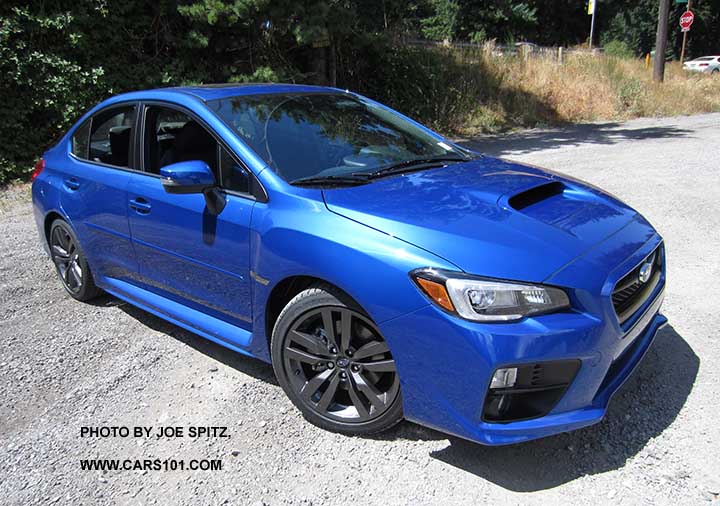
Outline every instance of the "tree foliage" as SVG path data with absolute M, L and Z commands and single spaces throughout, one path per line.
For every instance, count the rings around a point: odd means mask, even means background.
M 327 83 L 360 91 L 414 114 L 418 119 L 442 126 L 444 114 L 463 103 L 463 88 L 454 81 L 462 71 L 453 61 L 429 51 L 403 49 L 398 40 L 421 39 L 481 42 L 492 38 L 500 42 L 527 40 L 544 45 L 571 45 L 586 41 L 590 24 L 583 1 L 573 0 L 238 0 L 44 0 L 36 2 L 8 0 L 0 4 L 0 110 L 0 182 L 27 174 L 35 159 L 89 106 L 112 94 L 133 89 L 205 82 L 281 81 Z M 597 26 L 602 42 L 638 56 L 651 50 L 654 43 L 657 0 L 630 2 L 599 0 Z M 689 55 L 719 52 L 720 0 L 695 0 L 696 19 L 689 43 Z M 670 52 L 677 56 L 681 37 L 676 25 L 683 6 L 672 4 Z

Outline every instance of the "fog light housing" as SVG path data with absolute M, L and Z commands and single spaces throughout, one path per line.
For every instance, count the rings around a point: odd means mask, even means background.
M 483 421 L 494 423 L 504 423 L 535 418 L 544 416 L 550 412 L 560 400 L 574 379 L 581 365 L 580 360 L 561 360 L 557 361 L 535 363 L 506 367 L 498 369 L 493 373 L 485 399 L 482 416 Z
M 510 388 L 510 387 L 514 386 L 517 379 L 517 368 L 502 368 L 497 370 L 496 370 L 491 380 L 490 389 Z

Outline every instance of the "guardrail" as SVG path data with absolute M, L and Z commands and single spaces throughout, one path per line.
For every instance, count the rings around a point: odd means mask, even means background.
M 541 46 L 527 42 L 520 42 L 513 44 L 497 44 L 492 41 L 482 43 L 437 41 L 413 39 L 399 41 L 402 45 L 456 49 L 464 53 L 479 51 L 495 57 L 513 57 L 534 58 L 540 57 L 553 59 L 562 64 L 564 56 L 572 54 L 597 55 L 604 53 L 602 48 L 596 48 L 591 49 L 575 47 L 551 46 Z

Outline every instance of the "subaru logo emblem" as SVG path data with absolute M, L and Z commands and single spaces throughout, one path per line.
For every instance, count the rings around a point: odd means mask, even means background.
M 650 278 L 652 274 L 653 270 L 653 261 L 649 261 L 641 266 L 638 277 L 639 281 L 643 284 L 647 282 Z

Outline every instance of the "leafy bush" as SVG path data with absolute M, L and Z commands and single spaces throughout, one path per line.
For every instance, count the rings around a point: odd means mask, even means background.
M 41 17 L 34 15 L 26 8 L 15 8 L 9 16 L 0 17 L 0 75 L 4 76 L 0 83 L 0 136 L 3 141 L 0 159 L 0 182 L 27 176 L 43 149 L 55 138 L 94 101 L 98 98 L 98 89 L 102 87 L 104 73 L 102 67 L 84 66 L 66 57 L 55 48 L 71 47 L 79 43 L 79 36 L 70 29 L 74 19 L 68 14 Z
M 645 43 L 623 36 L 622 25 L 608 37 L 607 57 L 568 55 L 562 67 L 550 58 L 494 58 L 494 39 L 524 40 L 536 24 L 545 28 L 536 35 L 563 33 L 564 21 L 550 3 L 498 1 L 487 4 L 449 0 L 423 0 L 415 3 L 402 0 L 232 0 L 159 0 L 153 3 L 136 0 L 48 0 L 41 2 L 8 0 L 0 4 L 0 183 L 27 177 L 36 159 L 82 112 L 105 97 L 128 90 L 198 83 L 276 81 L 335 85 L 366 94 L 446 133 L 483 131 L 649 114 L 678 114 L 720 109 L 720 79 L 689 78 L 671 66 L 664 86 L 653 85 L 641 62 L 628 58 Z M 467 49 L 405 47 L 398 43 L 424 32 L 431 37 L 472 40 L 479 46 Z M 581 36 L 586 37 L 585 14 L 579 2 L 573 11 L 563 11 L 582 20 Z M 650 9 L 651 0 L 641 0 L 641 12 Z M 692 47 L 700 48 L 696 31 Z M 704 15 L 708 20 L 711 7 L 706 6 Z
M 606 55 L 611 56 L 630 59 L 635 57 L 634 52 L 626 42 L 621 40 L 612 40 L 604 45 L 604 50 Z
M 557 116 L 545 100 L 522 89 L 514 83 L 513 76 L 508 67 L 495 62 L 481 49 L 460 50 L 445 48 L 396 47 L 382 42 L 377 41 L 362 50 L 364 56 L 349 73 L 358 79 L 341 84 L 383 102 L 413 118 L 426 124 L 437 130 L 448 133 L 466 131 L 468 126 L 486 131 L 509 127 L 552 123 L 557 121 Z
M 617 88 L 617 98 L 620 111 L 629 113 L 634 116 L 642 115 L 643 102 L 645 98 L 645 90 L 642 82 L 638 78 L 628 77 L 620 81 Z

